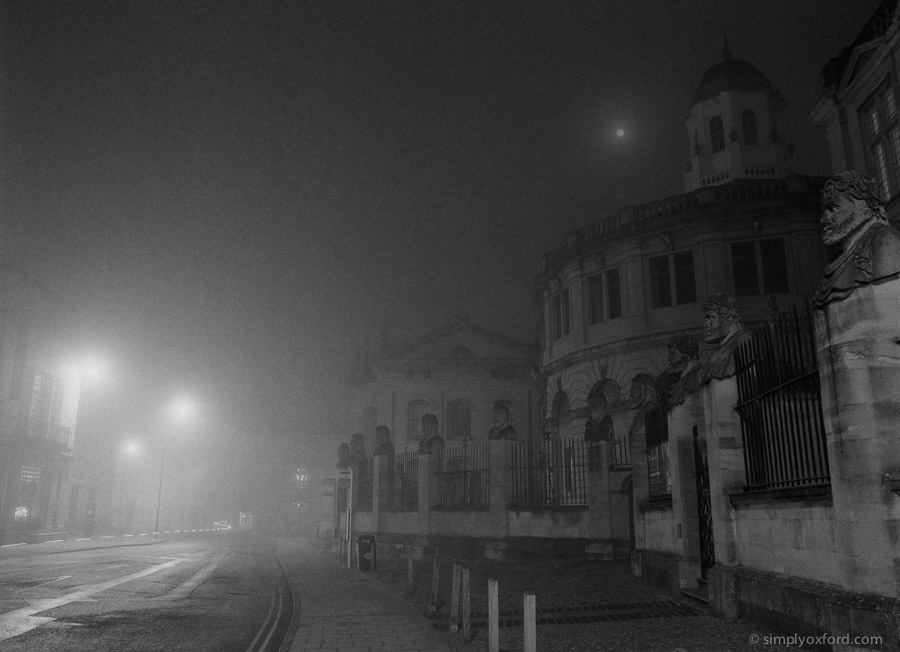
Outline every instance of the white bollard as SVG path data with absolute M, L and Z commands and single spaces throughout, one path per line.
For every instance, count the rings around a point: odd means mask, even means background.
M 488 585 L 488 604 L 489 626 L 489 652 L 499 652 L 499 613 L 498 584 L 497 580 L 490 579 Z
M 536 652 L 536 601 L 534 593 L 524 593 L 524 652 Z
M 450 616 L 449 631 L 454 632 L 458 631 L 459 627 L 460 588 L 461 570 L 461 565 L 453 563 L 451 599 L 451 609 Z

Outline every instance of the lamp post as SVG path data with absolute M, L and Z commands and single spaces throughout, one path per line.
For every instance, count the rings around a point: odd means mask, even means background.
M 154 536 L 158 537 L 160 534 L 160 522 L 161 500 L 163 486 L 166 445 L 166 436 L 161 437 L 160 454 L 160 467 L 155 527 L 154 528 Z M 190 418 L 194 411 L 193 404 L 188 398 L 181 398 L 172 403 L 170 409 L 173 420 L 182 424 Z

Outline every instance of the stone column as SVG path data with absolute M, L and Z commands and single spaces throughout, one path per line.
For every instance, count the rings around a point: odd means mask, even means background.
M 844 299 L 830 303 L 816 311 L 816 338 L 834 510 L 836 544 L 843 587 L 855 592 L 892 596 L 900 596 L 900 485 L 900 325 L 900 280 L 861 286 Z
M 427 537 L 430 533 L 430 517 L 433 505 L 438 500 L 439 488 L 439 478 L 438 474 L 441 455 L 440 450 L 433 450 L 432 452 L 418 455 L 418 534 Z
M 645 429 L 643 425 L 638 431 L 632 433 L 631 440 L 632 480 L 633 492 L 634 544 L 634 549 L 632 553 L 632 574 L 639 577 L 643 575 L 641 552 L 646 547 L 644 517 L 644 512 L 641 508 L 649 499 L 649 485 Z
M 674 538 L 679 556 L 679 583 L 681 588 L 696 588 L 697 580 L 700 576 L 699 527 L 693 441 L 693 427 L 702 416 L 695 413 L 702 407 L 696 394 L 687 397 L 685 403 L 673 407 L 668 416 L 669 440 L 669 454 L 672 477 L 672 507 Z
M 614 547 L 612 541 L 612 529 L 611 520 L 614 516 L 611 512 L 610 477 L 609 469 L 611 462 L 610 448 L 612 442 L 602 441 L 587 445 L 589 459 L 588 470 L 588 520 L 590 541 L 585 551 L 593 558 L 610 560 L 614 558 Z
M 509 535 L 507 509 L 512 500 L 512 485 L 510 475 L 513 442 L 508 440 L 491 440 L 489 444 L 490 464 L 489 493 L 490 525 L 491 537 L 495 539 L 507 539 Z
M 739 565 L 734 509 L 728 498 L 728 493 L 741 489 L 746 483 L 740 427 L 740 418 L 734 408 L 738 403 L 737 380 L 733 377 L 710 381 L 702 390 L 705 417 L 707 449 L 710 479 L 712 515 L 716 565 L 708 570 L 710 606 L 714 614 L 727 618 L 739 617 L 738 594 L 734 572 L 727 572 L 723 567 L 733 567 Z

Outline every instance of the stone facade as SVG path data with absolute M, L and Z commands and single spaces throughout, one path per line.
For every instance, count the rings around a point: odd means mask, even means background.
M 536 421 L 533 372 L 535 346 L 508 338 L 471 324 L 467 315 L 459 315 L 454 323 L 406 342 L 383 345 L 360 362 L 361 369 L 353 404 L 353 428 L 364 436 L 366 450 L 375 448 L 375 431 L 378 426 L 387 426 L 395 451 L 417 448 L 422 437 L 421 418 L 425 413 L 437 416 L 439 434 L 447 443 L 488 440 L 499 413 L 495 406 L 502 406 L 516 438 L 523 441 L 539 437 Z

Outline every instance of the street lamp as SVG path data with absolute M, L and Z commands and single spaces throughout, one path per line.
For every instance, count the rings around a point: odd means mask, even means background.
M 189 398 L 184 397 L 180 397 L 171 403 L 169 410 L 172 421 L 177 425 L 183 425 L 191 419 L 195 411 L 194 404 Z M 157 537 L 160 533 L 160 516 L 161 498 L 163 485 L 166 441 L 165 435 L 161 436 L 160 455 L 160 470 L 157 501 L 156 518 L 154 533 Z

